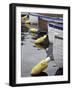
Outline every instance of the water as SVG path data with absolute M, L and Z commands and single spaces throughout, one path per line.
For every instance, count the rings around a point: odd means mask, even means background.
M 39 32 L 35 33 L 31 33 L 29 28 L 33 28 L 31 27 L 36 28 L 38 29 L 37 25 L 28 25 L 22 24 L 25 26 L 22 26 L 21 35 L 21 77 L 29 77 L 32 75 L 30 74 L 33 67 L 42 60 L 51 55 L 52 54 L 53 46 L 53 45 L 49 43 L 48 36 L 43 43 L 38 45 L 34 44 L 34 41 L 38 38 L 45 35 L 47 33 Z M 57 72 L 58 68 L 55 63 L 54 61 L 51 61 L 48 66 L 48 68 L 43 71 L 45 72 L 43 72 L 36 76 L 51 76 L 56 75 L 56 70 Z

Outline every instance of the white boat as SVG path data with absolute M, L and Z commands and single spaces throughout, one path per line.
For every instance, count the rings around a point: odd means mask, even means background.
M 58 34 L 62 34 L 63 33 L 63 29 L 62 25 L 58 25 L 53 23 L 49 23 L 51 24 L 48 24 L 48 32 L 49 40 L 52 44 L 53 43 L 54 37 L 54 36 Z
M 58 34 L 54 36 L 53 49 L 53 53 L 54 59 L 56 63 L 56 64 L 59 68 L 63 68 L 63 34 Z

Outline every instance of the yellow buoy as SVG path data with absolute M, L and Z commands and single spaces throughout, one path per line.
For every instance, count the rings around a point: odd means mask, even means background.
M 43 60 L 40 62 L 32 69 L 31 74 L 32 75 L 37 75 L 41 73 L 42 71 L 48 67 L 48 62 L 50 61 L 50 57 L 48 57 L 44 60 Z
M 27 15 L 25 16 L 22 17 L 23 20 L 27 19 Z
M 27 20 L 26 19 L 25 24 L 30 24 L 30 22 L 31 21 Z
M 34 43 L 36 44 L 40 44 L 40 43 L 44 42 L 45 38 L 46 40 L 47 35 L 43 35 L 45 36 L 38 38 L 37 41 L 36 39 Z
M 36 28 L 32 28 L 31 27 L 30 32 L 35 33 L 37 32 L 37 29 Z
M 30 24 L 26 24 L 24 25 L 28 28 L 31 28 Z

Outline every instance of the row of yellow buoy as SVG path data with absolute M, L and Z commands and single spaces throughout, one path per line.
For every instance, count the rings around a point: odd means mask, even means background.
M 46 57 L 48 58 L 41 60 L 38 64 L 33 67 L 31 71 L 31 75 L 37 75 L 41 73 L 42 71 L 48 67 L 48 62 L 50 61 L 50 57 Z M 45 35 L 41 37 L 34 41 L 34 44 L 40 44 L 44 42 L 44 41 L 47 37 L 47 35 Z M 30 22 L 31 21 L 27 20 L 27 15 L 21 18 L 24 20 L 25 20 L 25 24 L 30 24 Z M 36 33 L 38 30 L 35 28 L 30 28 L 30 32 L 32 33 Z
M 29 29 L 30 25 L 29 27 L 30 21 L 31 20 L 28 20 L 27 16 L 28 15 L 24 16 L 23 15 L 22 20 L 24 20 L 24 22 L 27 26 Z M 30 28 L 30 32 L 35 33 L 37 32 L 37 29 L 35 28 Z
M 48 57 L 42 60 L 32 68 L 31 72 L 32 73 L 30 74 L 34 76 L 39 74 L 48 67 L 48 62 L 50 61 L 50 57 Z M 47 37 L 47 35 L 43 35 L 45 36 L 38 38 L 37 41 L 36 39 L 34 43 L 37 45 L 38 45 L 44 42 L 44 41 Z

